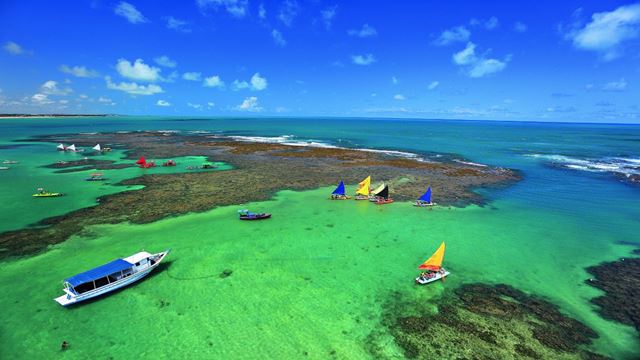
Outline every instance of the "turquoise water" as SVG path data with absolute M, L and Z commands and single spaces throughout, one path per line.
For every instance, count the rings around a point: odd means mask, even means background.
M 270 141 L 311 141 L 319 144 L 410 151 L 424 157 L 439 157 L 514 168 L 522 172 L 523 180 L 508 188 L 479 190 L 491 200 L 486 206 L 427 211 L 398 202 L 381 208 L 364 202 L 325 202 L 329 188 L 302 192 L 282 191 L 271 201 L 247 205 L 253 209 L 274 212 L 274 219 L 259 225 L 239 223 L 235 218 L 236 206 L 219 208 L 200 214 L 190 214 L 145 225 L 118 224 L 92 227 L 92 238 L 75 237 L 40 255 L 0 263 L 0 283 L 14 294 L 0 298 L 6 321 L 0 327 L 1 356 L 19 352 L 40 358 L 54 357 L 61 339 L 69 339 L 74 349 L 67 354 L 77 359 L 95 354 L 125 359 L 137 355 L 139 349 L 159 348 L 163 354 L 179 356 L 181 348 L 190 348 L 201 358 L 231 356 L 250 358 L 259 351 L 267 356 L 296 357 L 306 350 L 314 358 L 324 358 L 333 349 L 342 358 L 367 358 L 362 342 L 379 322 L 381 300 L 393 289 L 429 299 L 463 282 L 503 282 L 550 299 L 566 313 L 594 328 L 601 336 L 593 349 L 620 358 L 634 358 L 640 351 L 635 330 L 600 318 L 588 300 L 600 293 L 583 283 L 589 276 L 583 268 L 629 254 L 638 241 L 640 188 L 621 182 L 618 177 L 636 171 L 632 164 L 640 158 L 640 126 L 608 125 L 342 119 L 280 119 L 94 118 L 90 119 L 0 120 L 0 145 L 35 134 L 53 133 L 138 130 L 143 129 L 197 131 L 243 136 L 279 137 Z M 157 251 L 172 247 L 170 268 L 148 280 L 115 295 L 69 311 L 58 307 L 51 299 L 59 294 L 59 281 L 68 275 L 142 249 Z M 444 239 L 448 242 L 446 261 L 453 275 L 443 284 L 417 289 L 410 284 L 416 268 Z M 43 160 L 62 155 L 51 152 L 43 145 L 0 151 L 0 159 L 38 154 Z M 127 333 L 149 333 L 154 336 L 118 338 L 109 330 L 132 314 L 140 319 Z M 22 164 L 40 178 L 63 183 L 81 176 L 33 169 L 27 160 Z M 71 208 L 93 205 L 97 191 L 80 195 Z M 1 189 L 28 187 L 0 174 Z M 138 176 L 139 169 L 122 169 L 121 177 Z M 216 276 L 224 269 L 233 269 L 233 276 L 223 280 Z M 23 281 L 25 272 L 41 274 L 27 284 Z M 398 348 L 386 343 L 387 353 L 398 355 Z M 11 208 L 3 207 L 1 216 L 9 220 Z M 169 339 L 180 339 L 182 346 L 175 347 Z M 35 326 L 48 330 L 31 334 Z M 158 306 L 162 299 L 172 305 Z

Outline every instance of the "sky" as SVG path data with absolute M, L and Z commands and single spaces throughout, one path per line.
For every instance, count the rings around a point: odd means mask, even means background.
M 0 4 L 0 113 L 103 113 L 131 115 L 402 117 L 417 118 L 640 123 L 640 2 L 618 1 L 350 1 L 290 0 L 274 1 L 242 0 L 126 1 L 59 1 L 3 0 Z

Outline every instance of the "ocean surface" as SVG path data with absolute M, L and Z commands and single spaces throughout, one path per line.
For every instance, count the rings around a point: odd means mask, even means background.
M 114 186 L 116 182 L 151 172 L 184 171 L 183 165 L 202 163 L 202 157 L 180 158 L 178 168 L 145 170 L 130 168 L 102 171 L 111 180 L 101 184 L 82 181 L 91 171 L 61 174 L 42 166 L 56 162 L 82 159 L 83 154 L 58 153 L 54 144 L 28 142 L 30 136 L 49 134 L 152 130 L 234 136 L 238 139 L 389 151 L 396 155 L 430 160 L 438 159 L 512 168 L 522 172 L 523 180 L 507 188 L 477 189 L 489 202 L 481 207 L 418 209 L 400 201 L 384 207 L 356 201 L 326 202 L 330 188 L 296 192 L 284 189 L 271 200 L 241 206 L 273 213 L 272 221 L 247 223 L 236 221 L 238 206 L 219 207 L 203 213 L 182 215 L 143 225 L 121 224 L 94 226 L 38 255 L 0 261 L 1 291 L 0 358 L 85 358 L 180 357 L 189 352 L 195 358 L 298 358 L 305 354 L 312 358 L 369 358 L 368 346 L 382 347 L 391 358 L 402 353 L 380 326 L 382 307 L 395 290 L 426 302 L 467 282 L 504 283 L 551 300 L 566 314 L 581 320 L 600 335 L 591 349 L 621 359 L 637 358 L 640 350 L 637 333 L 630 327 L 602 319 L 588 300 L 602 293 L 584 283 L 589 277 L 585 267 L 627 256 L 640 244 L 640 187 L 623 180 L 640 172 L 640 126 L 522 122 L 299 118 L 205 118 L 113 117 L 103 118 L 0 119 L 0 160 L 20 161 L 0 173 L 0 231 L 18 230 L 45 218 L 96 204 L 97 196 L 141 188 Z M 139 284 L 87 304 L 66 310 L 51 300 L 61 294 L 61 281 L 66 277 L 143 249 L 154 252 L 172 248 L 167 267 Z M 416 269 L 444 240 L 448 243 L 445 264 L 452 274 L 445 282 L 423 287 L 413 286 Z M 62 198 L 35 199 L 30 196 L 39 187 L 68 194 Z M 121 150 L 95 157 L 124 162 Z M 69 351 L 59 351 L 63 339 L 71 344 Z M 218 275 L 226 269 L 234 272 L 225 279 Z M 355 192 L 354 184 L 346 185 L 349 192 Z

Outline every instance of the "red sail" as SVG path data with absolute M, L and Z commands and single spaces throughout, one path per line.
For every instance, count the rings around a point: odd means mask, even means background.
M 136 163 L 136 164 L 141 165 L 145 165 L 146 163 L 146 161 L 143 155 Z

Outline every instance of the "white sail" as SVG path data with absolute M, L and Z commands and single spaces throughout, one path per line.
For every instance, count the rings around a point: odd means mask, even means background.
M 62 143 L 58 145 L 57 148 L 59 150 L 65 150 L 65 147 Z
M 70 151 L 74 151 L 75 153 L 76 149 L 75 144 L 71 144 L 73 145 L 68 146 L 66 149 Z
M 102 149 L 100 145 L 101 144 L 98 144 L 91 149 L 93 149 L 97 151 L 101 151 Z

